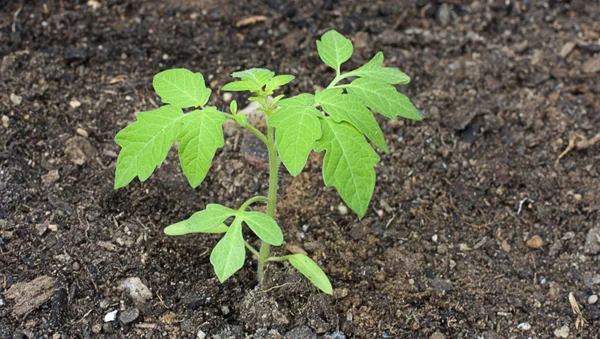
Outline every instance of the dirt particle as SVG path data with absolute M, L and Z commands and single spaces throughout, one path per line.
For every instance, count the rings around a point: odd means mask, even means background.
M 348 209 L 346 205 L 340 203 L 337 208 L 339 213 L 341 214 L 339 215 L 346 215 L 348 213 Z
M 584 247 L 584 252 L 588 254 L 595 255 L 599 253 L 600 253 L 600 227 L 594 227 L 588 231 L 586 238 L 586 241 Z
M 85 129 L 81 128 L 77 128 L 76 131 L 76 133 L 86 138 L 88 137 L 88 133 Z
M 66 141 L 64 154 L 65 153 L 70 161 L 76 165 L 82 165 L 87 162 L 93 160 L 97 153 L 96 149 L 92 146 L 88 139 L 78 135 L 71 138 Z
M 15 300 L 16 303 L 12 312 L 15 317 L 20 317 L 25 314 L 26 314 L 44 304 L 53 294 L 53 290 L 55 279 L 48 276 L 41 276 L 27 283 L 21 282 L 15 284 L 5 293 L 5 297 L 9 300 Z
M 114 310 L 105 314 L 104 318 L 103 319 L 105 323 L 116 321 L 117 317 L 118 310 Z
M 251 16 L 243 18 L 240 20 L 236 22 L 235 26 L 238 27 L 242 27 L 256 24 L 257 23 L 263 22 L 267 20 L 267 17 L 262 15 L 254 15 L 256 16 Z
M 21 104 L 23 99 L 22 96 L 17 95 L 11 92 L 10 99 L 15 106 L 17 106 Z
M 563 45 L 559 53 L 559 55 L 561 58 L 565 58 L 572 52 L 576 45 L 577 44 L 573 41 L 569 41 Z
M 430 339 L 446 339 L 446 336 L 442 333 L 438 331 L 434 332 L 430 337 Z
M 301 326 L 296 327 L 291 330 L 285 334 L 284 338 L 287 339 L 315 339 L 318 337 L 317 336 L 309 327 L 305 325 L 301 325 Z
M 542 238 L 538 235 L 535 235 L 528 239 L 526 243 L 528 247 L 533 249 L 537 249 L 543 246 L 544 244 L 544 242 Z
M 130 296 L 136 304 L 139 304 L 151 300 L 153 295 L 149 288 L 145 285 L 142 282 L 139 277 L 129 277 L 123 281 L 120 285 L 121 288 L 128 291 Z
M 600 71 L 600 57 L 595 57 L 597 58 L 590 59 L 585 62 L 582 66 L 582 72 L 585 73 L 589 74 L 596 73 Z
M 45 185 L 51 184 L 59 180 L 60 177 L 59 174 L 58 170 L 51 170 L 46 174 L 41 176 L 41 180 L 43 184 L 47 184 Z
M 595 304 L 598 300 L 598 295 L 594 294 L 593 294 L 589 296 L 587 300 L 588 304 Z
M 2 125 L 4 128 L 8 128 L 9 124 L 9 117 L 5 115 L 2 115 L 1 121 L 2 119 Z
M 74 109 L 75 109 L 81 106 L 81 102 L 80 102 L 77 100 L 72 100 L 69 102 L 69 106 Z
M 569 327 L 565 325 L 565 326 L 555 330 L 554 333 L 555 337 L 560 338 L 568 338 L 569 334 Z
M 119 320 L 121 324 L 126 325 L 132 323 L 138 318 L 140 313 L 138 309 L 137 308 L 134 308 L 123 311 L 119 316 Z

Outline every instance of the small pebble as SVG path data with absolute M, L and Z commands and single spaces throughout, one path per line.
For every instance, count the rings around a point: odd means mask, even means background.
M 51 184 L 59 180 L 60 178 L 60 176 L 58 170 L 51 170 L 46 174 L 41 176 L 42 183 L 47 184 Z
M 58 230 L 58 226 L 54 224 L 49 224 L 48 226 L 48 230 L 53 231 L 51 232 L 56 232 Z
M 104 322 L 111 322 L 116 320 L 117 316 L 118 310 L 114 310 L 107 313 L 104 317 Z
M 121 282 L 120 287 L 128 291 L 130 296 L 136 304 L 143 303 L 152 299 L 152 293 L 148 287 L 142 283 L 142 281 L 137 277 L 130 277 Z
M 10 96 L 10 98 L 14 105 L 17 106 L 21 104 L 22 102 L 22 97 L 13 93 Z
M 589 296 L 587 301 L 589 305 L 590 304 L 595 304 L 598 300 L 598 295 L 594 294 L 590 296 Z
M 95 324 L 94 324 L 92 328 L 93 333 L 98 334 L 100 334 L 102 330 L 102 328 L 101 324 L 97 324 L 99 323 Z
M 9 117 L 5 115 L 2 115 L 1 121 L 2 119 L 2 125 L 4 128 L 8 128 L 9 122 Z
M 82 103 L 77 100 L 72 100 L 69 102 L 69 106 L 74 109 L 80 107 Z
M 568 338 L 569 334 L 570 331 L 568 326 L 564 326 L 554 331 L 554 335 L 558 338 Z
M 535 235 L 528 239 L 526 243 L 528 247 L 533 249 L 537 249 L 543 246 L 544 244 L 544 242 L 542 238 L 538 235 Z
M 446 339 L 446 336 L 442 333 L 438 331 L 434 332 L 430 337 L 430 339 Z
M 200 329 L 199 331 L 198 329 L 197 335 L 197 339 L 205 339 L 206 337 L 206 333 L 204 332 Z
M 119 315 L 119 319 L 122 324 L 125 325 L 129 324 L 133 322 L 138 318 L 140 313 L 138 309 L 137 308 L 133 308 L 124 311 Z
M 77 128 L 76 131 L 76 133 L 82 136 L 87 138 L 88 137 L 88 133 L 85 129 L 81 128 Z
M 438 235 L 436 234 L 434 234 L 431 239 L 433 242 L 437 242 L 438 240 Z
M 520 330 L 525 331 L 529 331 L 531 328 L 531 324 L 530 324 L 526 322 L 522 323 L 521 323 L 516 327 Z
M 346 215 L 348 212 L 348 208 L 343 204 L 339 204 L 338 207 L 338 211 L 340 214 L 341 215 Z
M 232 99 L 232 93 L 228 92 L 225 92 L 223 95 L 223 101 L 227 103 L 229 103 Z

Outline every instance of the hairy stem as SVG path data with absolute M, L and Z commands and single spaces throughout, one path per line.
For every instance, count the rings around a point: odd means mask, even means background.
M 267 135 L 268 139 L 266 144 L 268 149 L 269 163 L 269 189 L 268 196 L 267 215 L 274 217 L 277 199 L 278 183 L 278 179 L 279 161 L 274 141 L 274 128 L 268 127 Z M 260 248 L 257 274 L 258 278 L 259 286 L 262 286 L 264 278 L 264 274 L 265 266 L 269 258 L 270 246 L 269 244 L 263 241 Z

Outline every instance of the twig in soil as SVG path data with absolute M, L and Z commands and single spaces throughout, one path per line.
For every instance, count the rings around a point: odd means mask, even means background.
M 582 150 L 586 149 L 596 144 L 600 144 L 600 133 L 596 134 L 595 136 L 590 139 L 588 139 L 583 135 L 579 133 L 575 133 L 570 137 L 568 146 L 559 156 L 556 161 L 556 165 L 558 165 L 561 159 L 569 153 L 572 149 Z
M 80 319 L 76 321 L 71 323 L 73 325 L 74 325 L 81 322 L 82 321 L 94 310 L 92 309 L 90 310 L 81 317 L 83 318 L 80 318 Z
M 568 298 L 573 312 L 577 314 L 577 317 L 575 325 L 576 325 L 576 329 L 579 329 L 579 326 L 584 327 L 585 319 L 584 319 L 579 306 L 574 296 L 573 292 L 570 292 Z
M 522 205 L 527 201 L 531 202 L 529 203 L 534 203 L 535 201 L 531 199 L 527 198 L 522 199 L 519 203 L 518 209 L 517 211 L 517 215 L 519 215 L 522 209 Z
M 23 8 L 23 6 L 22 6 L 17 9 L 13 16 L 12 31 L 14 34 L 16 31 L 16 25 L 18 17 Z
M 271 291 L 271 290 L 287 286 L 288 285 L 294 285 L 299 283 L 297 282 L 290 282 L 280 285 L 274 286 L 266 290 L 262 291 L 264 293 Z

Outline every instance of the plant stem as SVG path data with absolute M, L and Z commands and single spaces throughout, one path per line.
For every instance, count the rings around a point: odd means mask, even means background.
M 269 199 L 268 197 L 260 196 L 256 196 L 252 198 L 251 198 L 242 204 L 239 209 L 240 211 L 244 211 L 252 204 L 256 202 L 257 202 L 261 201 L 269 203 Z
M 278 185 L 278 179 L 279 161 L 274 141 L 274 128 L 268 126 L 267 137 L 268 139 L 266 143 L 268 149 L 269 163 L 269 189 L 268 196 L 267 215 L 274 217 L 277 199 Z M 262 286 L 264 278 L 264 269 L 269 257 L 270 245 L 262 240 L 259 254 L 257 275 L 259 286 Z

